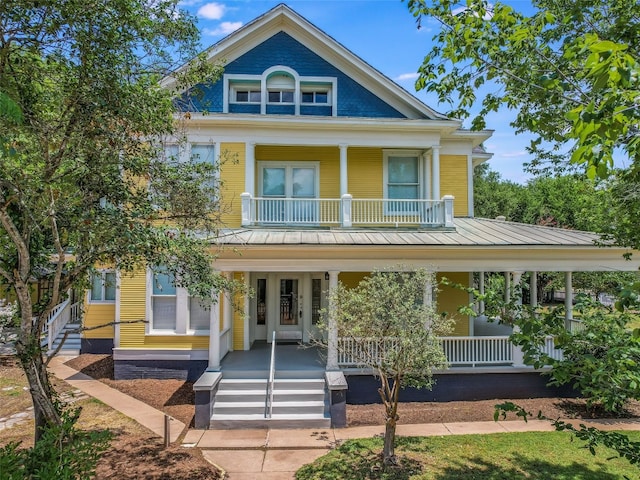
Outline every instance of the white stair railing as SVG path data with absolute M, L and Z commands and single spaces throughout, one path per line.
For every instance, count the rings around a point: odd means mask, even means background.
M 48 351 L 53 350 L 53 345 L 56 339 L 64 329 L 65 326 L 69 323 L 74 323 L 80 319 L 81 313 L 81 303 L 78 302 L 71 304 L 69 298 L 52 309 L 48 316 L 44 326 L 44 334 L 46 335 Z
M 273 333 L 272 340 L 271 357 L 270 362 L 269 377 L 267 387 L 267 396 L 265 408 L 265 418 L 272 418 L 273 402 L 274 387 L 275 373 L 275 357 L 276 335 L 275 330 Z

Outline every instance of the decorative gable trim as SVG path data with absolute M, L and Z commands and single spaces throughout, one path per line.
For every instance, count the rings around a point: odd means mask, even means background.
M 444 115 L 437 112 L 425 104 L 321 30 L 284 4 L 280 4 L 213 45 L 207 51 L 207 58 L 212 62 L 217 61 L 230 62 L 238 58 L 279 32 L 284 31 L 297 41 L 311 49 L 317 55 L 347 74 L 354 80 L 365 87 L 382 100 L 410 119 L 450 120 Z M 163 80 L 162 85 L 168 88 L 175 86 L 175 80 L 170 76 Z

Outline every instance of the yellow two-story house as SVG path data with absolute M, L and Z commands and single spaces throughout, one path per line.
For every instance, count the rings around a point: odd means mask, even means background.
M 189 112 L 185 124 L 186 145 L 166 144 L 172 155 L 197 156 L 203 161 L 216 162 L 222 156 L 238 159 L 221 165 L 222 199 L 227 206 L 219 236 L 211 244 L 219 255 L 212 268 L 245 282 L 254 294 L 232 301 L 222 295 L 210 310 L 172 284 L 170 276 L 142 272 L 132 277 L 105 270 L 97 280 L 84 306 L 86 324 L 145 319 L 147 323 L 125 323 L 85 333 L 83 351 L 112 351 L 116 378 L 167 377 L 198 379 L 204 372 L 223 372 L 228 357 L 267 348 L 274 337 L 307 343 L 317 332 L 316 326 L 328 291 L 340 282 L 353 286 L 372 270 L 400 264 L 427 268 L 462 284 L 482 283 L 482 272 L 504 272 L 511 286 L 519 282 L 523 272 L 564 271 L 570 286 L 572 270 L 632 270 L 638 266 L 622 259 L 622 249 L 595 247 L 597 235 L 474 217 L 473 168 L 491 158 L 482 145 L 493 132 L 463 130 L 461 122 L 433 110 L 285 5 L 279 5 L 212 46 L 207 52 L 212 62 L 224 61 L 224 74 L 215 84 L 200 86 L 205 95 L 184 105 Z M 445 346 L 453 369 L 439 383 L 429 399 L 480 398 L 482 390 L 513 397 L 511 372 L 524 372 L 517 350 L 511 348 L 505 335 L 494 335 L 474 318 L 457 315 L 454 333 Z M 462 290 L 444 288 L 433 297 L 440 311 L 453 313 L 470 299 Z M 331 343 L 321 370 L 349 372 L 350 362 Z M 371 398 L 357 392 L 363 379 L 347 381 L 350 399 Z M 269 369 L 268 358 L 250 367 L 259 372 Z M 480 372 L 494 376 L 479 382 L 470 379 Z M 200 382 L 204 389 L 218 383 L 220 377 Z M 527 394 L 545 383 L 537 378 Z

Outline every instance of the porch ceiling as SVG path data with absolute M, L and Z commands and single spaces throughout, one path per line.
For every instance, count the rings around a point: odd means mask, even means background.
M 368 271 L 373 268 L 382 268 L 400 263 L 446 271 L 588 271 L 637 270 L 640 265 L 640 251 L 632 256 L 632 260 L 624 260 L 623 255 L 632 251 L 618 247 L 597 245 L 598 235 L 594 233 L 478 218 L 455 218 L 455 229 L 444 230 L 392 229 L 342 229 L 264 228 L 234 229 L 221 232 L 215 243 L 223 247 L 215 267 L 224 270 L 273 271 Z M 240 255 L 224 247 L 231 247 L 240 251 Z

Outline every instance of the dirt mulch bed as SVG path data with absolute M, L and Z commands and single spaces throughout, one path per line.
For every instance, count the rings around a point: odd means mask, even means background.
M 566 418 L 583 419 L 612 417 L 603 411 L 588 411 L 583 399 L 555 398 L 515 399 L 498 399 L 475 401 L 429 402 L 402 403 L 399 408 L 399 424 L 468 422 L 473 421 L 492 421 L 494 413 L 494 404 L 511 401 L 525 408 L 536 416 L 539 410 L 549 418 Z M 192 389 L 193 383 L 179 380 L 158 380 L 152 379 L 130 380 L 113 380 L 113 361 L 111 355 L 96 355 L 84 354 L 66 363 L 71 367 L 173 416 L 187 425 L 192 425 L 194 410 L 194 397 Z M 378 404 L 368 405 L 347 405 L 347 418 L 349 426 L 370 425 L 381 425 L 384 421 L 383 406 Z M 625 413 L 616 417 L 640 418 L 640 402 L 631 401 Z
M 193 383 L 181 380 L 165 379 L 160 380 L 156 379 L 114 380 L 113 374 L 113 360 L 112 355 L 83 354 L 65 363 L 71 367 L 103 383 L 170 415 L 188 426 L 193 426 L 195 396 L 193 390 Z
M 138 435 L 127 434 L 118 436 L 111 444 L 110 449 L 101 457 L 96 470 L 96 480 L 121 480 L 125 479 L 138 480 L 219 480 L 223 478 L 216 468 L 205 460 L 198 449 L 188 449 L 178 446 L 164 447 L 162 440 L 157 437 L 146 437 Z

